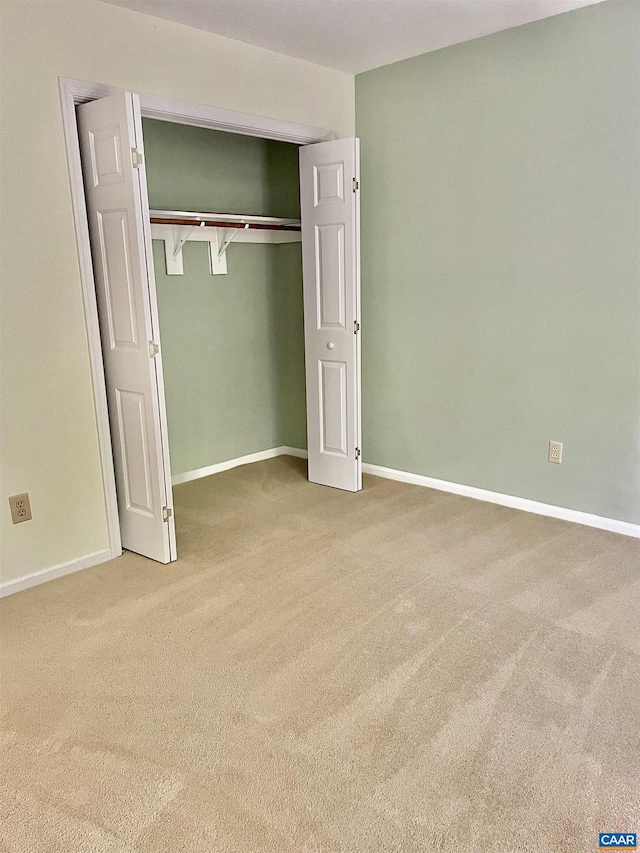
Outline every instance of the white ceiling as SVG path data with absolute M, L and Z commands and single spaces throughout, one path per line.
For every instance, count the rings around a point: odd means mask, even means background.
M 214 33 L 342 71 L 357 73 L 441 48 L 595 3 L 602 0 L 102 0 L 109 3 Z

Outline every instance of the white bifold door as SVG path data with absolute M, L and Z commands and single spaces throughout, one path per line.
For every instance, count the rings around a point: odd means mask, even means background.
M 304 294 L 308 461 L 309 478 L 312 482 L 357 492 L 362 486 L 361 462 L 360 373 L 360 238 L 359 215 L 359 140 L 354 137 L 300 147 L 300 177 Z
M 122 543 L 125 548 L 164 563 L 177 559 L 162 367 L 143 152 L 140 110 L 137 96 L 124 92 L 77 107 L 79 132 L 99 315 L 115 470 Z

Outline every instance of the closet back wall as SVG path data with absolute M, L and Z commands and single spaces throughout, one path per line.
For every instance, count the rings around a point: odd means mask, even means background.
M 209 270 L 206 243 L 187 243 L 183 249 L 184 276 L 166 276 L 163 243 L 153 243 L 160 320 L 172 473 L 180 474 L 280 445 L 306 447 L 301 243 L 275 245 L 233 243 L 228 250 L 226 275 L 211 276 Z M 151 120 L 143 120 L 150 207 L 160 209 L 214 211 L 228 213 L 299 217 L 298 147 L 289 144 Z

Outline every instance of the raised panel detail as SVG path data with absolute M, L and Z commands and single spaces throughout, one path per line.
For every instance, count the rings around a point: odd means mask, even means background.
M 347 366 L 345 362 L 323 360 L 319 362 L 320 420 L 320 451 L 334 455 L 347 456 Z
M 345 229 L 343 223 L 315 225 L 315 243 L 317 314 L 317 329 L 346 329 L 345 312 L 346 295 L 345 258 Z
M 317 206 L 337 202 L 344 202 L 345 193 L 344 166 L 343 162 L 337 162 L 328 164 L 314 165 L 314 205 Z
M 95 131 L 88 131 L 91 156 L 91 175 L 94 187 L 102 186 L 117 183 L 124 181 L 123 161 L 120 137 L 120 131 L 118 125 L 114 125 Z
M 97 220 L 107 313 L 109 336 L 111 349 L 138 350 L 139 346 L 135 297 L 135 286 L 132 277 L 131 254 L 128 233 L 129 226 L 127 209 L 97 212 Z
M 117 389 L 115 390 L 124 479 L 125 501 L 126 509 L 153 517 L 154 513 L 150 471 L 149 442 L 144 395 L 141 393 Z

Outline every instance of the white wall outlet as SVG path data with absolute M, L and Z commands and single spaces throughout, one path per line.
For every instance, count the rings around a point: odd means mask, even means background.
M 24 522 L 32 519 L 30 503 L 28 493 L 21 493 L 21 494 L 10 496 L 9 499 L 12 520 L 13 524 Z
M 548 461 L 551 463 L 562 464 L 563 447 L 563 443 L 555 441 L 549 441 L 548 456 Z

